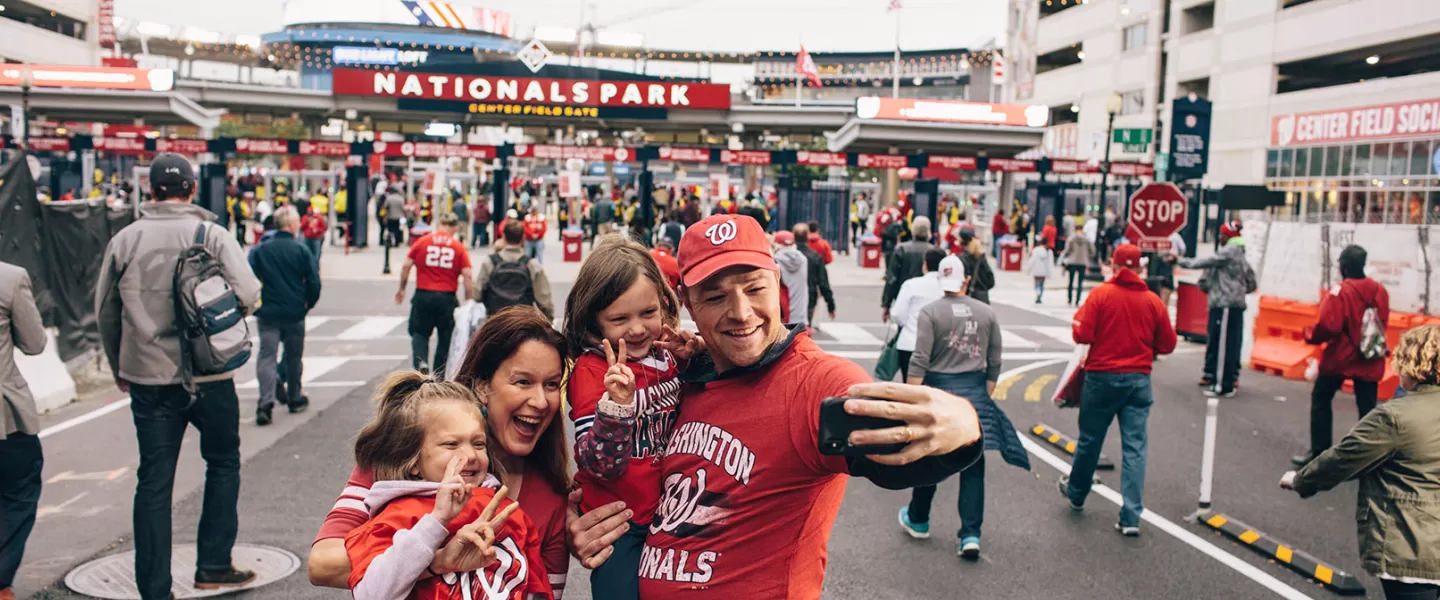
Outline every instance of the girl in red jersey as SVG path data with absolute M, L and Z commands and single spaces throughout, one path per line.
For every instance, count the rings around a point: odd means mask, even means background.
M 597 598 L 624 600 L 638 599 L 638 569 L 647 527 L 658 503 L 661 488 L 660 455 L 669 438 L 680 399 L 679 360 L 687 360 L 701 347 L 698 337 L 678 331 L 679 302 L 654 259 L 638 244 L 619 235 L 607 236 L 583 265 L 567 301 L 564 331 L 571 348 L 578 350 L 568 388 L 570 416 L 575 425 L 576 482 L 583 490 L 581 509 L 587 511 L 619 499 L 635 512 L 628 532 L 614 544 L 614 554 L 591 574 L 592 594 Z
M 375 418 L 360 432 L 354 449 L 358 467 L 372 471 L 376 480 L 363 501 L 371 519 L 345 537 L 345 545 L 352 567 L 348 582 L 356 600 L 440 599 L 533 600 L 554 598 L 540 554 L 540 529 L 505 496 L 507 491 L 489 471 L 485 424 L 480 402 L 473 391 L 462 384 L 437 382 L 413 371 L 393 374 L 378 392 L 379 407 Z M 467 566 L 458 572 L 436 575 L 429 565 L 443 553 L 452 554 L 445 559 Z

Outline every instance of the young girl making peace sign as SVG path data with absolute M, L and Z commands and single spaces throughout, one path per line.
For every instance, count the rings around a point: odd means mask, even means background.
M 345 544 L 351 563 L 350 587 L 356 600 L 441 599 L 531 600 L 554 599 L 540 555 L 539 529 L 505 496 L 507 491 L 490 472 L 483 413 L 474 392 L 460 384 L 436 382 L 414 371 L 392 375 L 380 389 L 377 415 L 358 436 L 355 450 L 358 467 L 373 471 L 376 481 L 364 500 L 371 519 L 347 536 Z M 436 576 L 429 566 L 437 560 L 466 566 L 459 572 Z

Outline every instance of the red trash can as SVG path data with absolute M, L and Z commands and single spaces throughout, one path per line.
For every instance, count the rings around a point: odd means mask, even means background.
M 1023 243 L 1011 241 L 1001 243 L 1000 267 L 1002 271 L 1012 271 L 1017 272 L 1022 270 L 1023 255 L 1024 247 Z
M 1195 283 L 1179 282 L 1175 293 L 1176 299 L 1176 307 L 1175 330 L 1179 336 L 1189 341 L 1199 343 L 1206 343 L 1208 336 L 1208 295 L 1199 288 Z
M 877 269 L 881 268 L 882 258 L 882 241 L 878 238 L 868 237 L 861 240 L 861 266 L 864 268 Z
M 563 238 L 564 262 L 581 262 L 584 235 L 582 231 L 574 230 L 567 230 L 563 232 Z

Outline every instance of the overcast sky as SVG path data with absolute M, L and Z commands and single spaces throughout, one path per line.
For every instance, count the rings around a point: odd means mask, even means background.
M 535 26 L 578 27 L 583 6 L 597 27 L 644 34 L 646 47 L 682 50 L 721 51 L 790 50 L 802 43 L 812 51 L 871 51 L 892 49 L 895 37 L 894 18 L 886 11 L 890 0 L 450 0 L 455 4 L 468 4 L 504 10 L 514 15 L 516 36 L 527 39 Z M 901 0 L 901 48 L 918 50 L 977 46 L 991 40 L 1003 45 L 1006 0 Z M 284 0 L 244 0 L 237 2 L 217 0 L 115 0 L 117 15 L 125 18 L 162 23 L 178 28 L 197 27 L 229 34 L 261 34 L 281 29 Z M 340 13 L 347 0 L 332 0 Z

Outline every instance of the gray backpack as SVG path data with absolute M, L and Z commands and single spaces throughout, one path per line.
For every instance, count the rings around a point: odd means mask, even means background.
M 181 370 L 185 388 L 194 393 L 193 376 L 219 375 L 233 371 L 244 365 L 251 357 L 251 341 L 243 307 L 224 275 L 223 265 L 205 246 L 210 224 L 202 221 L 196 228 L 193 243 L 181 253 L 173 277 L 176 326 L 180 336 Z

